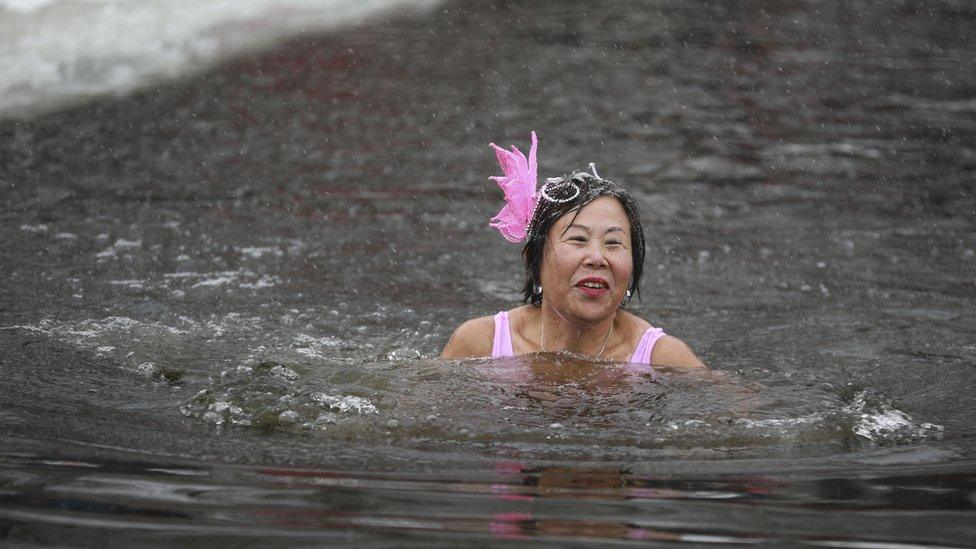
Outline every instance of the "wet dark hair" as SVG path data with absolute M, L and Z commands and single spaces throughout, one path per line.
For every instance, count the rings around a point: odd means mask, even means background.
M 629 191 L 613 182 L 585 172 L 575 172 L 559 178 L 549 178 L 541 190 L 546 194 L 540 198 L 529 227 L 529 232 L 523 251 L 526 273 L 526 280 L 523 289 L 523 301 L 538 307 L 542 301 L 542 294 L 534 292 L 541 279 L 541 267 L 550 229 L 558 219 L 571 212 L 575 212 L 574 221 L 582 208 L 599 198 L 607 196 L 616 198 L 624 209 L 630 225 L 633 272 L 629 287 L 630 294 L 639 296 L 639 284 L 642 276 L 646 244 L 638 205 Z

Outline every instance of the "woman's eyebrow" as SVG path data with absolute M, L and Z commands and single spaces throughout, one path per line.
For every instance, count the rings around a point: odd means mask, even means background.
M 582 230 L 587 233 L 591 233 L 592 229 L 588 226 L 576 223 L 574 223 L 567 227 L 567 231 L 574 228 Z M 606 233 L 617 232 L 622 232 L 625 230 L 621 227 L 617 226 L 612 226 L 607 228 Z

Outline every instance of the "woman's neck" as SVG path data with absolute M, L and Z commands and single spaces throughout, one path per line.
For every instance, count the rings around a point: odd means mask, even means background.
M 616 316 L 616 312 L 609 317 L 591 322 L 583 321 L 569 317 L 562 312 L 558 308 L 544 300 L 539 312 L 539 332 L 540 350 L 553 352 L 562 350 L 594 356 L 602 355 L 607 348 Z

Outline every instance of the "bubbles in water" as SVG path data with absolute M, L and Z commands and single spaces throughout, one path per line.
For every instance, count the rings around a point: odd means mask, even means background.
M 290 368 L 279 364 L 276 364 L 267 369 L 273 375 L 288 382 L 293 382 L 297 380 L 299 376 L 295 371 Z M 269 363 L 264 363 L 258 366 L 260 368 L 265 367 Z
M 155 364 L 151 362 L 143 362 L 136 367 L 136 371 L 144 374 L 147 376 L 153 376 L 157 374 L 158 370 Z
M 422 358 L 422 354 L 419 350 L 410 348 L 401 348 L 393 351 L 388 354 L 388 359 L 392 361 L 413 360 Z
M 278 419 L 280 423 L 285 424 L 294 424 L 299 420 L 300 416 L 295 412 L 291 410 L 287 410 L 278 415 Z
M 359 415 L 366 415 L 379 413 L 377 409 L 368 399 L 354 396 L 339 396 L 329 395 L 322 393 L 314 393 L 311 396 L 314 401 L 324 406 L 337 410 L 342 413 L 353 412 Z
M 828 442 L 841 443 L 855 438 L 884 446 L 941 439 L 944 428 L 930 423 L 918 423 L 908 414 L 894 407 L 885 395 L 871 388 L 856 391 L 847 405 L 828 397 L 833 390 L 828 385 L 822 409 L 794 417 L 755 418 L 751 417 L 697 417 L 671 418 L 661 424 L 661 430 L 654 430 L 654 423 L 649 423 L 644 445 L 650 444 L 657 447 L 694 446 L 707 447 L 773 445 L 784 443 L 819 443 Z
M 318 338 L 302 333 L 296 336 L 293 341 L 296 346 L 295 352 L 313 358 L 325 358 L 326 349 L 332 349 L 340 346 L 342 342 L 337 338 L 329 336 Z
M 324 429 L 330 425 L 337 425 L 344 421 L 378 413 L 378 409 L 366 398 L 352 395 L 332 395 L 319 391 L 308 391 L 300 381 L 302 376 L 292 368 L 280 363 L 266 362 L 253 367 L 240 367 L 224 372 L 206 388 L 198 392 L 181 410 L 186 415 L 217 425 L 251 426 L 264 428 L 309 429 Z
M 904 412 L 893 407 L 889 400 L 882 394 L 872 389 L 866 389 L 857 393 L 849 407 L 850 411 L 857 415 L 853 428 L 853 433 L 872 442 L 881 444 L 911 442 L 922 439 L 941 438 L 944 430 L 942 426 L 929 423 L 916 424 L 913 418 Z

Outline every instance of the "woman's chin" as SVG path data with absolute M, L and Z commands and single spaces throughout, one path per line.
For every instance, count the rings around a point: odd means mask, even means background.
M 598 322 L 606 319 L 614 314 L 616 308 L 612 306 L 608 300 L 602 300 L 599 302 L 591 302 L 577 303 L 568 312 L 581 321 L 589 323 Z

